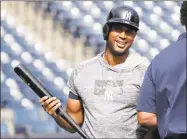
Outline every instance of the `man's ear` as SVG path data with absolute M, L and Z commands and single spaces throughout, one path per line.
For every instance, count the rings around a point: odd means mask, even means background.
M 107 40 L 109 35 L 110 29 L 109 30 L 109 25 L 107 24 L 106 23 L 103 27 L 103 36 L 104 40 Z

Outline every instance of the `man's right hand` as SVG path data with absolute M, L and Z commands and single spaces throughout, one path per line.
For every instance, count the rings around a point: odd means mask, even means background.
M 60 100 L 55 97 L 48 98 L 50 97 L 47 96 L 45 96 L 41 98 L 39 102 L 40 102 L 40 103 L 46 112 L 50 115 L 54 117 L 57 116 L 56 110 L 61 106 L 61 104 Z
M 56 113 L 56 111 L 61 105 L 60 100 L 55 97 L 48 98 L 50 97 L 46 96 L 44 97 L 42 97 L 39 102 L 41 102 L 40 103 L 46 112 L 54 118 L 58 125 L 67 131 L 72 132 L 70 133 L 74 133 L 77 131 L 72 127 L 60 116 Z M 77 124 L 81 126 L 83 123 L 83 111 L 80 100 L 76 100 L 68 98 L 66 107 L 66 111 Z

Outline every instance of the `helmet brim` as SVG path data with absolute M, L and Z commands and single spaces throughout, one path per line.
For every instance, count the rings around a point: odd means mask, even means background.
M 138 25 L 136 25 L 132 22 L 128 20 L 116 18 L 113 18 L 109 20 L 108 19 L 107 24 L 117 23 L 122 24 L 124 24 L 132 27 L 137 30 L 135 31 L 137 31 L 140 29 L 136 26 Z

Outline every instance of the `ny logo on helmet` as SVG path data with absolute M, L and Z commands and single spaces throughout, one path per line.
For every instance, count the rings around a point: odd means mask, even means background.
M 127 11 L 126 11 L 122 14 L 123 18 L 123 19 L 127 20 L 131 20 L 131 16 L 132 16 L 131 12 Z

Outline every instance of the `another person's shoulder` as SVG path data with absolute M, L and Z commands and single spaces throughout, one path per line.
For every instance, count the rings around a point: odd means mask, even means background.
M 155 57 L 152 62 L 154 64 L 160 63 L 161 61 L 161 64 L 163 60 L 164 62 L 166 61 L 170 62 L 170 61 L 177 53 L 178 52 L 185 51 L 186 53 L 186 33 L 182 33 L 178 38 L 177 41 L 174 42 L 169 45 L 164 49 L 157 55 Z
M 186 34 L 184 33 L 182 33 L 179 37 L 177 41 L 174 42 L 169 45 L 158 54 L 154 57 L 150 64 L 149 70 L 156 75 L 159 72 L 164 70 L 162 69 L 168 69 L 168 67 L 172 67 L 173 65 L 173 61 L 176 61 L 176 59 L 186 59 Z

